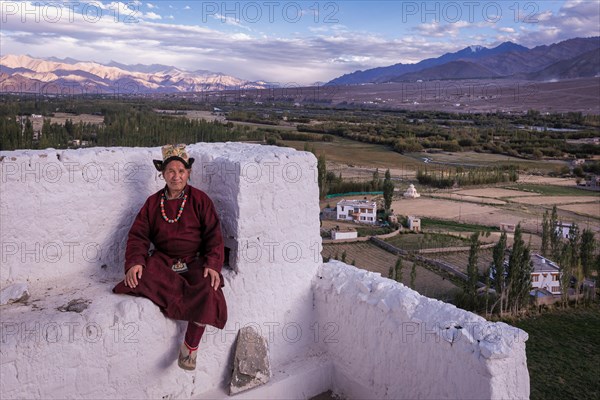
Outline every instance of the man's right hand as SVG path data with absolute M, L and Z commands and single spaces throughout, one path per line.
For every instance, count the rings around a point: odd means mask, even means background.
M 126 273 L 125 279 L 124 281 L 125 285 L 129 287 L 134 288 L 138 285 L 138 279 L 141 279 L 143 271 L 143 266 L 138 264 L 139 265 L 135 265 L 129 269 Z

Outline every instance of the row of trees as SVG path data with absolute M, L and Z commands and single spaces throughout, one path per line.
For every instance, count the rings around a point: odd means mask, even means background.
M 337 175 L 333 172 L 327 170 L 326 155 L 322 154 L 317 157 L 317 166 L 318 172 L 317 177 L 319 189 L 319 195 L 322 200 L 327 194 L 333 194 L 357 192 L 383 192 L 385 211 L 389 212 L 393 200 L 394 186 L 389 169 L 386 170 L 384 180 L 380 180 L 378 168 L 374 173 L 371 181 L 347 181 L 342 178 L 341 173 Z M 316 156 L 316 150 L 312 147 L 306 144 L 303 150 L 313 152 Z
M 507 252 L 507 236 L 505 232 L 502 233 L 499 240 L 493 249 L 493 258 L 491 263 L 484 273 L 485 295 L 482 299 L 478 294 L 478 285 L 480 278 L 478 270 L 479 232 L 473 233 L 470 239 L 470 249 L 467 268 L 467 279 L 463 288 L 462 306 L 471 310 L 484 309 L 486 313 L 495 313 L 501 315 L 517 315 L 528 306 L 531 287 L 531 277 L 532 267 L 530 247 L 525 244 L 522 235 L 522 229 L 519 223 L 515 231 L 513 247 Z
M 95 124 L 80 122 L 74 123 L 68 118 L 65 124 L 52 123 L 48 117 L 44 119 L 39 141 L 33 141 L 34 132 L 32 122 L 27 117 L 22 124 L 15 117 L 6 117 L 0 118 L 0 128 L 3 133 L 0 144 L 0 150 L 10 150 L 18 148 L 67 148 L 70 141 L 76 139 L 88 141 L 90 146 L 157 146 L 169 143 L 219 142 L 232 141 L 261 141 L 265 140 L 266 133 L 262 130 L 247 126 L 234 125 L 233 123 L 208 122 L 204 120 L 195 120 L 167 115 L 162 115 L 144 108 L 133 108 L 113 111 L 106 111 L 103 124 Z
M 542 225 L 542 244 L 541 251 L 544 256 L 552 259 L 561 266 L 560 284 L 561 288 L 563 305 L 568 304 L 568 292 L 571 287 L 571 277 L 575 278 L 574 294 L 580 295 L 584 278 L 591 277 L 594 270 L 600 277 L 600 254 L 595 255 L 598 245 L 591 229 L 587 228 L 581 232 L 576 222 L 570 225 L 567 239 L 563 238 L 563 231 L 559 225 L 557 209 L 555 204 L 550 213 L 546 210 L 543 216 Z
M 467 277 L 460 300 L 461 306 L 474 310 L 483 308 L 486 312 L 492 313 L 516 315 L 528 306 L 531 281 L 532 264 L 530 247 L 523 241 L 521 224 L 516 227 L 512 249 L 507 250 L 507 237 L 504 231 L 493 249 L 493 259 L 489 267 L 484 273 L 485 295 L 483 299 L 478 295 L 478 286 L 480 279 L 478 268 L 479 232 L 475 232 L 470 239 L 470 249 L 467 268 Z M 583 278 L 592 276 L 594 269 L 600 277 L 600 254 L 596 254 L 597 244 L 592 229 L 585 229 L 582 234 L 574 222 L 570 227 L 567 240 L 562 238 L 562 230 L 558 229 L 558 219 L 556 205 L 551 212 L 544 212 L 542 227 L 542 255 L 555 261 L 561 267 L 559 282 L 561 289 L 563 305 L 567 305 L 573 277 L 575 279 L 574 294 L 580 294 Z
M 388 278 L 396 281 L 402 283 L 403 281 L 403 267 L 404 269 L 402 258 L 398 257 L 396 261 L 395 265 L 390 267 L 388 273 Z M 412 265 L 410 273 L 410 279 L 409 286 L 411 289 L 415 289 L 415 285 L 417 274 L 416 270 L 417 264 L 417 260 L 412 260 Z
M 417 179 L 420 184 L 424 185 L 428 185 L 439 188 L 448 188 L 455 185 L 462 186 L 488 184 L 492 184 L 504 182 L 516 182 L 518 179 L 518 171 L 513 165 L 509 167 L 474 168 L 465 170 L 461 167 L 453 168 L 428 169 L 426 168 L 417 170 Z

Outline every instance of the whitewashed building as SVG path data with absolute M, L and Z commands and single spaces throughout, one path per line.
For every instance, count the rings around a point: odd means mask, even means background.
M 337 219 L 340 220 L 357 222 L 358 223 L 375 224 L 377 221 L 376 215 L 377 211 L 377 205 L 375 201 L 361 200 L 344 200 L 344 199 L 337 203 Z
M 555 229 L 559 233 L 561 237 L 565 239 L 569 239 L 569 233 L 571 229 L 573 224 L 572 223 L 558 222 Z
M 410 230 L 418 233 L 419 232 L 421 231 L 421 219 L 417 217 L 413 216 L 408 216 L 408 225 Z
M 531 273 L 531 284 L 532 290 L 541 289 L 546 290 L 554 295 L 561 295 L 560 282 L 560 267 L 552 261 L 538 254 L 532 254 L 531 259 L 533 265 L 533 269 Z
M 358 237 L 358 233 L 356 229 L 350 228 L 337 228 L 331 230 L 331 235 L 332 239 L 337 240 L 351 239 L 355 239 Z

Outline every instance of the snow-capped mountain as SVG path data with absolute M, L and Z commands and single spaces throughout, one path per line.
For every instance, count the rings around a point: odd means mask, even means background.
M 220 73 L 201 70 L 192 72 L 165 65 L 127 65 L 111 62 L 108 66 L 95 62 L 83 62 L 69 58 L 62 60 L 55 58 L 44 59 L 21 55 L 5 55 L 0 58 L 0 92 L 38 92 L 53 85 L 53 92 L 62 89 L 79 89 L 83 92 L 94 93 L 114 93 L 121 88 L 127 87 L 127 93 L 141 93 L 164 92 L 169 93 L 210 91 L 240 89 L 264 89 L 267 85 L 263 82 L 253 82 Z

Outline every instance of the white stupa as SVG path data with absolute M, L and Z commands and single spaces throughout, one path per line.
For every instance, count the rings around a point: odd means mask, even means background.
M 416 198 L 420 197 L 420 195 L 417 191 L 413 184 L 410 184 L 407 190 L 403 195 L 404 197 L 409 198 Z

